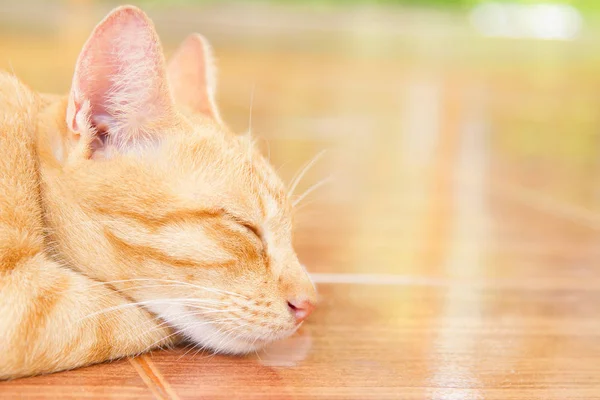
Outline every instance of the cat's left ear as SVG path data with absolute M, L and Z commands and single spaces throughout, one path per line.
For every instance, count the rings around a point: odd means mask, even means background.
M 192 34 L 186 38 L 173 55 L 167 67 L 169 84 L 176 103 L 194 112 L 203 114 L 221 123 L 221 119 L 215 103 L 216 79 L 216 71 L 211 47 L 208 41 L 201 34 Z
M 85 145 L 90 157 L 99 158 L 106 156 L 113 151 L 125 151 L 150 144 L 158 139 L 159 134 L 173 124 L 175 117 L 172 98 L 169 92 L 164 58 L 159 40 L 151 21 L 140 9 L 130 6 L 116 8 L 95 28 L 81 52 L 77 61 L 67 108 L 66 122 L 74 138 L 85 138 Z

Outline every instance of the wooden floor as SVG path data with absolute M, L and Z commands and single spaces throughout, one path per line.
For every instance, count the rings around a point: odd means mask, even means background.
M 252 128 L 286 181 L 312 156 L 327 149 L 299 189 L 299 193 L 324 178 L 330 182 L 309 196 L 299 211 L 296 238 L 297 251 L 315 278 L 322 301 L 298 334 L 254 356 L 239 358 L 178 350 L 164 351 L 64 373 L 0 383 L 0 398 L 306 399 L 582 399 L 600 399 L 600 70 L 600 60 L 589 55 L 600 43 L 588 37 L 572 43 L 492 40 L 465 35 L 461 24 L 432 15 L 438 34 L 428 34 L 426 16 L 409 26 L 406 36 L 377 30 L 370 42 L 339 26 L 329 31 L 303 26 L 266 26 L 220 24 L 205 16 L 206 35 L 214 41 L 220 69 L 220 103 L 226 118 L 237 131 L 247 130 L 253 87 Z M 6 31 L 0 35 L 0 61 L 38 89 L 66 91 L 77 49 L 83 40 L 58 32 L 44 37 Z M 160 33 L 171 32 L 166 13 L 154 11 Z M 189 21 L 173 30 L 203 30 Z M 91 16 L 79 25 L 87 31 L 95 18 Z M 167 51 L 182 36 L 167 37 Z M 61 48 L 65 57 L 53 56 Z

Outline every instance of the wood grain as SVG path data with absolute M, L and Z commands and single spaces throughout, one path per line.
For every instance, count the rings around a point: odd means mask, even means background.
M 0 382 L 0 398 L 5 399 L 84 399 L 88 398 L 97 399 L 110 398 L 129 399 L 151 399 L 156 398 L 133 366 L 126 360 L 120 360 L 109 363 L 50 375 L 27 378 L 4 382 Z
M 297 335 L 257 354 L 241 358 L 215 355 L 187 348 L 155 352 L 130 361 L 121 361 L 53 375 L 0 383 L 0 398 L 17 398 L 302 399 L 600 399 L 600 190 L 600 114 L 596 103 L 600 87 L 600 59 L 590 56 L 600 44 L 597 37 L 565 47 L 557 43 L 504 42 L 460 34 L 465 27 L 451 17 L 423 13 L 412 19 L 410 34 L 361 35 L 350 30 L 310 32 L 299 28 L 235 26 L 211 23 L 211 10 L 202 10 L 208 38 L 214 39 L 220 74 L 219 102 L 225 118 L 238 132 L 247 130 L 253 86 L 252 131 L 287 182 L 305 162 L 324 148 L 329 151 L 298 187 L 298 194 L 331 173 L 334 182 L 311 195 L 297 214 L 295 242 L 299 254 L 317 281 L 322 302 Z M 0 34 L 0 60 L 11 60 L 13 69 L 38 89 L 67 90 L 77 47 L 72 25 L 64 35 L 48 36 Z M 190 9 L 150 10 L 166 43 L 176 43 L 188 29 L 196 29 Z M 80 4 L 73 10 L 84 10 L 91 25 L 101 11 Z M 262 10 L 278 22 L 287 15 L 281 10 Z M 52 55 L 65 45 L 70 49 L 69 60 Z M 235 9 L 218 10 L 215 15 L 241 16 Z M 384 18 L 405 20 L 392 12 Z M 81 25 L 82 39 L 90 27 Z M 56 79 L 48 80 L 45 65 Z M 168 34 L 185 30 L 179 38 Z M 443 32 L 431 39 L 430 31 Z

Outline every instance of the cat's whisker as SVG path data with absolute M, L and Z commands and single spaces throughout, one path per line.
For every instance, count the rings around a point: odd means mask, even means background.
M 233 327 L 226 330 L 221 333 L 224 335 L 217 345 L 214 347 L 217 349 L 222 348 L 224 343 L 227 344 L 234 340 L 238 337 L 234 333 L 237 330 L 249 325 L 249 323 L 244 323 L 242 324 L 233 326 Z M 235 336 L 227 342 L 225 342 L 232 334 Z
M 199 347 L 195 346 L 197 349 L 191 357 L 194 358 L 201 352 L 209 349 L 208 344 L 207 346 L 206 344 Z M 201 357 L 201 359 L 208 358 L 214 354 L 214 350 L 213 353 L 208 355 L 209 356 Z M 211 339 L 216 335 L 212 334 L 212 335 L 208 337 Z
M 139 353 L 141 354 L 157 346 L 161 341 L 165 341 L 174 336 L 181 334 L 185 334 L 186 329 L 189 329 L 190 326 L 198 326 L 198 323 L 194 322 L 190 323 L 184 323 L 182 328 L 172 325 L 172 321 L 192 316 L 200 316 L 206 314 L 202 312 L 189 312 L 187 313 L 182 313 L 174 318 L 170 321 L 164 321 L 148 330 L 143 332 L 137 336 L 138 339 L 142 337 L 150 334 L 158 330 L 166 329 L 165 325 L 168 325 L 169 327 L 174 329 L 174 331 L 168 335 L 157 340 L 148 346 L 142 351 Z M 211 321 L 201 321 L 201 325 L 212 323 L 218 323 L 237 320 L 240 318 L 224 318 Z M 151 321 L 154 322 L 161 317 L 157 317 Z M 230 310 L 222 310 L 226 312 Z
M 251 136 L 252 132 L 252 128 L 253 108 L 255 91 L 256 87 L 256 83 L 254 81 L 251 92 L 249 109 L 248 128 L 248 132 Z
M 189 311 L 191 312 L 185 312 L 181 313 L 174 317 L 168 320 L 165 320 L 148 331 L 141 334 L 143 335 L 163 328 L 166 326 L 173 327 L 173 321 L 179 320 L 183 318 L 199 316 L 211 313 L 209 312 Z M 235 320 L 237 318 L 224 318 L 218 319 L 211 322 L 222 322 L 231 320 Z M 163 318 L 160 315 L 152 319 L 151 323 L 155 323 L 157 319 L 158 320 Z M 222 312 L 230 312 L 233 310 L 216 310 Z
M 122 292 L 134 290 L 138 289 L 159 288 L 166 288 L 183 287 L 187 287 L 188 285 L 181 283 L 170 283 L 168 284 L 145 285 L 142 285 L 123 288 L 114 288 L 114 290 L 118 292 Z M 106 284 L 108 285 L 112 283 L 108 282 L 104 282 L 106 283 L 101 283 L 90 285 L 93 286 L 98 286 Z M 217 300 L 210 300 L 212 301 L 217 302 Z
M 270 163 L 271 152 L 271 149 L 270 142 L 267 138 L 261 136 L 261 138 L 267 145 L 267 159 Z
M 223 330 L 216 326 L 215 325 L 215 330 L 207 339 L 206 337 L 207 343 L 209 343 L 216 336 L 218 336 L 224 334 Z M 198 353 L 208 348 L 209 346 L 209 345 L 205 344 L 197 349 L 197 350 L 192 356 L 192 357 L 196 357 Z M 205 358 L 211 358 L 215 356 L 219 350 L 218 346 L 210 346 L 210 347 L 212 347 L 214 351 L 211 355 L 210 355 Z
M 195 349 L 196 349 L 198 345 L 197 344 L 193 344 L 191 348 L 187 350 L 184 354 L 179 357 L 178 360 L 185 356 Z M 215 321 L 213 321 L 214 323 L 225 322 L 229 320 L 232 321 L 238 320 L 241 318 L 233 318 L 229 319 L 223 319 Z M 194 355 L 194 356 L 207 347 L 205 344 L 198 349 Z M 217 327 L 214 328 L 218 331 L 216 332 L 221 332 L 221 330 Z M 209 338 L 215 337 L 215 333 L 214 332 Z
M 157 346 L 160 341 L 160 340 L 158 341 L 157 341 L 151 345 L 146 347 L 146 348 L 139 351 L 134 355 L 130 357 L 137 357 L 147 352 L 156 348 L 164 349 L 168 347 L 163 345 Z M 175 330 L 174 332 L 166 336 L 161 338 L 161 340 L 167 341 L 168 341 L 168 339 L 178 334 L 181 334 L 181 330 Z
M 179 357 L 178 358 L 176 361 L 177 362 L 182 358 L 192 351 L 197 348 L 197 344 L 195 343 L 194 343 L 189 346 L 190 348 L 184 353 Z
M 232 336 L 231 337 L 228 341 L 223 344 L 223 347 L 227 347 L 230 343 L 241 338 L 243 338 L 243 335 L 239 335 L 235 333 L 236 331 L 249 325 L 250 324 L 245 324 L 239 325 L 228 331 L 229 332 L 226 337 Z M 221 343 L 218 344 L 221 345 Z
M 148 300 L 142 301 L 123 304 L 107 308 L 87 315 L 79 320 L 78 323 L 82 320 L 88 319 L 97 315 L 132 307 L 155 304 L 169 304 L 184 305 L 191 308 L 195 308 L 202 309 L 210 311 L 218 311 L 217 309 L 202 307 L 192 303 L 203 303 L 204 301 L 197 299 L 190 301 L 190 299 L 184 298 L 182 299 L 162 299 Z M 235 311 L 239 311 L 239 309 L 234 309 Z M 215 304 L 213 303 L 207 303 L 210 304 Z
M 212 342 L 213 338 L 217 338 L 221 337 L 224 333 L 223 329 L 222 329 L 218 327 L 214 327 L 217 329 L 211 334 L 210 338 L 210 342 Z M 218 353 L 220 349 L 219 350 L 218 346 L 211 345 L 212 349 L 212 354 L 210 354 L 205 358 L 212 359 Z M 207 346 L 203 346 L 203 348 L 208 348 L 208 344 Z
M 19 89 L 19 82 L 16 78 L 16 74 L 11 60 L 8 61 L 13 77 L 16 79 L 12 79 L 13 85 L 17 90 L 14 91 L 18 100 L 18 103 L 21 105 L 25 104 L 23 101 L 22 93 Z
M 294 177 L 292 181 L 289 186 L 290 186 L 288 191 L 289 195 L 293 195 L 294 191 L 301 180 L 310 169 L 315 165 L 317 161 L 319 161 L 326 152 L 326 150 L 322 150 L 322 151 L 318 153 L 306 164 L 302 168 Z
M 196 351 L 192 356 L 192 358 L 196 357 L 198 354 L 198 353 L 207 349 L 208 349 L 208 345 L 206 344 L 203 345 L 199 347 L 196 345 L 193 347 L 198 349 Z M 212 333 L 207 339 L 212 339 L 212 337 L 216 334 Z
M 196 345 L 193 346 L 192 349 L 197 348 L 197 351 L 191 356 L 194 357 L 200 352 L 208 348 L 208 344 L 206 344 L 199 347 Z M 217 330 L 205 339 L 209 342 L 219 331 L 220 333 L 220 329 L 217 327 L 213 327 Z M 189 353 L 189 351 L 180 357 L 180 358 Z
M 158 340 L 149 345 L 140 352 L 140 354 L 142 354 L 157 346 L 160 342 L 166 341 L 170 338 L 179 334 L 182 333 L 182 330 L 175 330 L 174 332 L 164 337 L 162 337 Z M 145 333 L 148 334 L 152 332 L 152 331 Z
M 292 204 L 294 208 L 305 198 L 310 194 L 312 193 L 326 184 L 332 182 L 333 178 L 331 175 L 321 180 L 310 187 L 301 195 L 294 200 Z
M 160 342 L 179 334 L 185 334 L 185 330 L 191 327 L 195 327 L 214 323 L 215 322 L 223 322 L 231 319 L 221 319 L 223 320 L 209 321 L 203 321 L 199 323 L 194 322 L 192 323 L 188 323 L 180 324 L 184 327 L 178 329 L 174 332 L 165 337 L 162 338 L 154 342 L 150 345 L 145 348 L 142 352 L 145 352 L 154 347 Z M 145 333 L 148 334 L 155 330 L 150 330 Z
M 305 212 L 300 213 L 300 211 L 304 211 L 307 207 L 314 204 L 315 202 L 314 200 L 310 200 L 304 202 L 298 206 L 293 208 L 294 216 L 297 216 L 306 217 L 307 215 Z M 312 209 L 313 214 L 320 211 L 321 210 L 316 210 Z M 307 216 L 312 216 L 312 214 L 307 214 L 309 215 Z
M 218 339 L 220 338 L 219 342 L 215 345 L 211 345 L 214 351 L 212 355 L 210 356 L 214 357 L 215 354 L 222 348 L 221 345 L 223 342 L 225 337 L 226 331 L 224 331 L 220 329 L 218 329 L 219 334 L 215 335 Z
M 285 161 L 287 162 L 285 162 L 280 165 L 279 166 L 275 171 L 278 176 L 280 175 L 280 173 L 284 166 L 286 166 L 289 162 Z
M 199 306 L 187 305 L 187 307 L 195 309 L 204 309 L 208 310 L 202 314 L 211 314 L 227 312 L 231 312 L 236 311 L 238 312 L 243 310 L 239 308 L 216 309 L 207 309 Z
M 252 88 L 250 100 L 249 112 L 248 127 L 247 135 L 248 149 L 247 148 L 249 160 L 252 160 L 253 147 L 252 134 L 252 122 L 253 110 L 254 96 L 256 84 L 254 83 Z
M 174 284 L 183 285 L 216 293 L 228 294 L 232 296 L 240 297 L 244 299 L 248 299 L 248 297 L 240 294 L 224 290 L 223 289 L 211 288 L 206 287 L 197 285 L 182 281 L 166 279 L 154 278 L 133 278 L 131 279 L 116 280 L 101 282 L 99 282 L 93 285 L 101 285 L 117 283 L 123 283 L 139 281 L 152 281 L 172 283 Z

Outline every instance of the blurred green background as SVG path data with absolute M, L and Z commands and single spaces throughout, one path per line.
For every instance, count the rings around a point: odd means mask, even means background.
M 438 7 L 459 8 L 466 9 L 485 2 L 487 0 L 264 0 L 255 2 L 271 3 L 315 5 L 346 6 L 359 4 L 382 5 L 406 6 L 421 7 Z M 598 1 L 592 0 L 555 0 L 550 3 L 571 5 L 582 10 L 600 10 L 600 5 Z M 217 3 L 221 1 L 217 0 L 177 0 L 173 1 L 167 0 L 144 0 L 143 3 L 188 3 L 193 4 L 206 3 Z M 498 0 L 499 2 L 504 3 L 531 4 L 547 4 L 547 1 L 539 0 Z M 238 4 L 244 2 L 243 0 L 237 0 Z M 236 1 L 230 1 L 231 4 Z

